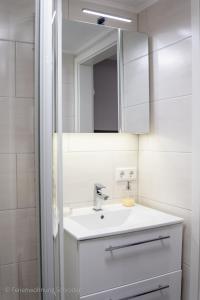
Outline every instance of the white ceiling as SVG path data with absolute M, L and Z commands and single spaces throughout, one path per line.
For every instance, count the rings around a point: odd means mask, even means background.
M 112 7 L 125 10 L 130 11 L 137 13 L 150 6 L 158 0 L 101 0 L 101 5 L 109 6 Z M 88 2 L 95 3 L 99 4 L 99 0 L 88 0 Z

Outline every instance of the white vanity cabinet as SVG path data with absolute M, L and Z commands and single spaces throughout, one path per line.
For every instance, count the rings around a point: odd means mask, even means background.
M 144 300 L 175 300 L 180 299 L 181 291 L 181 271 L 175 272 L 170 274 L 164 275 L 157 277 L 144 281 L 137 283 L 135 283 L 117 288 L 112 289 L 104 292 L 91 295 L 83 297 L 81 297 L 81 300 L 129 300 L 133 299 Z
M 126 300 L 130 299 L 147 300 L 180 300 L 181 294 L 181 263 L 182 241 L 182 223 L 135 231 L 128 233 L 118 234 L 95 238 L 82 240 L 78 240 L 65 230 L 65 276 L 66 300 L 76 300 L 80 299 L 95 300 Z M 73 287 L 77 293 L 71 291 Z

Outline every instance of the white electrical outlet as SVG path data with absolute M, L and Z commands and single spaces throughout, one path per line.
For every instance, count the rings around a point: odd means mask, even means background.
M 123 181 L 135 181 L 137 178 L 137 171 L 136 167 L 131 167 L 127 168 L 127 167 L 125 168 L 117 168 L 116 171 L 115 177 L 116 181 L 122 182 Z

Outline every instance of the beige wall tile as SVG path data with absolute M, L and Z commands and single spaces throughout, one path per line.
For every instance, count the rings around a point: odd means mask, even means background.
M 34 261 L 21 262 L 19 265 L 19 286 L 22 290 L 20 294 L 20 300 L 34 300 L 39 299 L 39 297 L 38 293 L 34 292 L 31 292 L 31 289 L 35 289 L 39 287 L 38 268 L 38 263 L 36 260 Z M 24 290 L 24 292 L 23 289 L 29 289 L 30 291 L 29 293 Z
M 34 152 L 34 106 L 33 102 L 34 90 L 34 59 L 33 44 L 20 42 L 34 42 L 34 20 L 35 2 L 32 0 L 20 0 L 16 1 L 10 0 L 0 1 L 0 39 L 9 40 L 13 42 L 0 41 L 0 154 L 0 173 L 0 190 L 1 194 L 0 209 L 0 238 L 2 242 L 0 244 L 0 287 L 18 288 L 20 279 L 19 274 L 18 264 L 11 264 L 24 260 L 35 259 L 37 255 L 36 250 L 36 230 L 35 209 L 17 210 L 17 197 L 20 198 L 20 206 L 24 206 L 24 201 L 28 206 L 32 204 L 26 202 L 34 191 L 31 185 L 31 163 L 25 154 L 18 157 L 18 170 L 17 167 L 16 153 Z M 21 300 L 16 289 L 0 295 L 1 300 Z M 31 271 L 33 275 L 34 269 L 32 265 Z M 24 98 L 14 98 L 15 96 Z
M 34 122 L 33 118 L 34 114 L 34 109 L 33 100 L 29 99 L 15 99 L 1 98 L 0 101 L 0 153 L 17 153 L 34 152 Z
M 17 206 L 16 185 L 16 155 L 2 154 L 0 156 L 0 193 L 1 197 L 0 206 L 0 210 L 11 209 L 15 209 Z
M 34 159 L 34 155 L 32 154 L 18 154 L 17 157 L 17 192 L 18 204 L 18 208 L 35 207 L 35 172 Z
M 35 37 L 35 32 L 34 28 L 35 24 L 34 19 L 34 1 L 32 0 L 28 0 L 25 5 L 26 6 L 27 5 L 26 11 L 27 10 L 26 15 L 27 13 L 27 19 L 25 19 L 22 15 L 21 19 L 19 18 L 18 17 L 15 21 L 14 19 L 13 22 L 11 29 L 12 34 L 11 38 L 17 41 L 22 42 L 34 43 Z M 30 5 L 30 8 L 27 6 Z M 29 1 L 29 5 L 28 3 Z
M 0 97 L 10 96 L 14 96 L 15 94 L 15 45 L 13 42 L 1 41 L 0 42 Z
M 33 44 L 21 43 L 16 43 L 16 97 L 33 98 L 34 96 L 34 48 Z
M 32 0 L 20 0 L 14 1 L 12 0 L 0 1 L 0 39 L 14 40 L 28 42 L 32 42 L 34 39 L 34 24 L 33 20 L 35 8 L 35 2 Z
M 148 33 L 150 40 L 150 44 L 151 50 L 159 49 L 175 42 L 183 39 L 191 34 L 191 0 L 160 0 L 150 7 L 142 12 L 139 16 L 139 31 L 142 32 Z
M 24 260 L 28 260 L 35 259 L 37 255 L 36 250 L 36 222 L 35 209 L 23 209 L 21 210 L 16 210 L 4 211 L 0 212 L 0 240 L 3 241 L 0 245 L 0 265 L 3 265 L 21 261 Z
M 9 264 L 11 265 L 0 266 L 0 276 L 1 296 L 1 300 L 19 300 L 19 295 L 18 290 L 19 286 L 18 269 L 18 264 Z

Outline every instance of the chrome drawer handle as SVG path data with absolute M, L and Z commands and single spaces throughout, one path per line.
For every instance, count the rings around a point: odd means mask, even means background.
M 142 241 L 134 243 L 127 244 L 123 245 L 115 246 L 111 246 L 105 249 L 105 251 L 110 251 L 126 248 L 140 245 L 144 244 L 158 241 L 168 239 L 171 237 L 169 236 L 160 236 L 160 237 L 153 239 Z
M 160 291 L 167 289 L 168 289 L 171 287 L 168 285 L 164 286 L 160 286 L 156 289 L 155 289 L 145 292 L 135 295 L 123 298 L 118 299 L 120 300 L 130 300 L 136 298 L 137 298 L 150 294 Z

